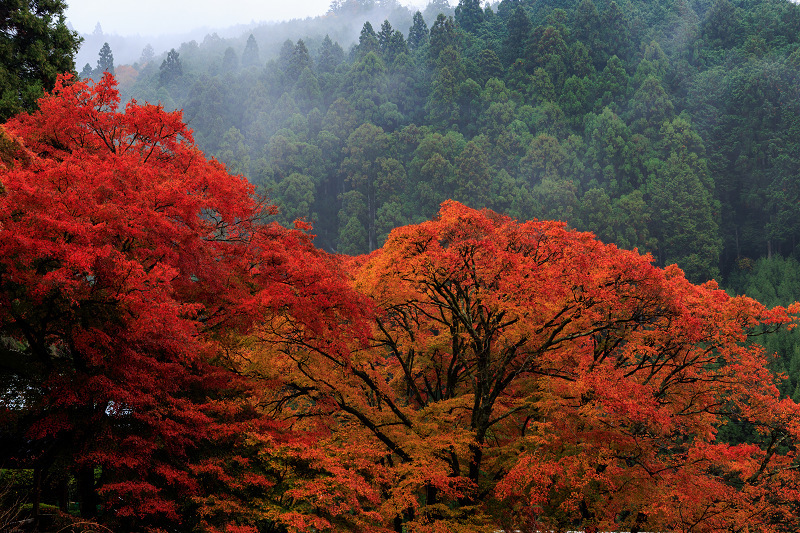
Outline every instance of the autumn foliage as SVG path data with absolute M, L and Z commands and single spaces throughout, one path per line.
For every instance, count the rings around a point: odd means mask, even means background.
M 18 427 L 19 448 L 8 450 L 2 460 L 75 477 L 83 516 L 103 515 L 129 528 L 182 524 L 189 529 L 208 516 L 198 511 L 205 503 L 211 475 L 221 476 L 218 453 L 244 444 L 245 430 L 258 432 L 275 425 L 255 415 L 247 392 L 252 386 L 233 373 L 229 336 L 248 329 L 263 307 L 289 302 L 287 284 L 300 260 L 311 268 L 315 254 L 304 234 L 263 222 L 273 209 L 257 199 L 245 179 L 228 175 L 221 164 L 206 159 L 195 147 L 179 113 L 168 113 L 158 106 L 129 103 L 122 114 L 113 78 L 108 76 L 94 86 L 61 77 L 54 93 L 40 101 L 40 111 L 8 121 L 4 135 L 10 148 L 2 176 L 3 192 L 0 198 L 0 327 L 3 343 L 4 387 L 23 397 L 18 409 L 3 408 L 3 417 Z
M 15 117 L 1 130 L 0 251 L 0 360 L 3 461 L 75 482 L 83 514 L 127 530 L 282 531 L 491 531 L 495 530 L 676 531 L 798 531 L 798 405 L 780 397 L 764 351 L 749 338 L 791 325 L 798 308 L 768 310 L 750 298 L 728 296 L 713 283 L 692 285 L 677 267 L 655 268 L 650 259 L 551 222 L 524 222 L 446 201 L 435 220 L 394 230 L 382 248 L 363 258 L 334 257 L 313 248 L 305 226 L 290 230 L 269 222 L 273 211 L 242 178 L 231 175 L 196 149 L 179 113 L 131 102 L 122 113 L 112 77 L 90 86 L 64 77 L 36 113 Z M 748 438 L 736 442 L 720 438 L 726 427 L 744 428 Z

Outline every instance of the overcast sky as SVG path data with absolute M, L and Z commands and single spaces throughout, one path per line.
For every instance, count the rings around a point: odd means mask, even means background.
M 202 27 L 222 28 L 238 24 L 247 24 L 251 22 L 274 21 L 317 16 L 326 13 L 331 0 L 135 0 L 124 3 L 106 0 L 67 0 L 66 19 L 75 30 L 84 33 L 91 33 L 99 21 L 105 34 L 134 35 L 138 34 L 142 36 L 179 33 Z

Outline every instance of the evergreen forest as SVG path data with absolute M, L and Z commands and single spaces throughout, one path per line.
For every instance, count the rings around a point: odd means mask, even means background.
M 448 198 L 515 217 L 564 220 L 573 228 L 594 232 L 602 241 L 652 254 L 658 265 L 677 263 L 693 281 L 730 278 L 762 257 L 795 257 L 799 233 L 800 128 L 800 8 L 791 2 L 680 1 L 654 2 L 508 0 L 483 7 L 478 0 L 462 0 L 454 10 L 443 1 L 415 14 L 391 1 L 379 13 L 371 0 L 334 3 L 328 16 L 295 28 L 296 35 L 271 51 L 258 42 L 258 31 L 234 41 L 209 36 L 201 43 L 184 43 L 165 56 L 117 72 L 123 98 L 162 103 L 168 108 L 181 109 L 200 149 L 263 188 L 281 209 L 279 221 L 288 224 L 299 216 L 314 224 L 318 247 L 333 252 L 358 255 L 380 248 L 392 228 L 429 219 Z M 346 36 L 362 10 L 363 22 L 356 42 Z
M 326 17 L 255 29 L 237 40 L 208 35 L 201 43 L 190 41 L 157 58 L 146 49 L 140 62 L 116 72 L 123 99 L 157 102 L 182 111 L 200 149 L 261 188 L 280 209 L 277 220 L 288 227 L 299 217 L 313 224 L 317 246 L 332 253 L 361 254 L 380 248 L 393 228 L 430 219 L 447 198 L 477 208 L 488 208 L 521 220 L 559 220 L 617 246 L 651 254 L 658 265 L 678 264 L 694 282 L 716 279 L 733 293 L 751 295 L 770 305 L 786 305 L 799 298 L 800 221 L 800 6 L 785 0 L 754 1 L 714 0 L 651 2 L 638 1 L 460 0 L 456 6 L 437 0 L 416 13 L 392 0 L 333 1 Z M 776 370 L 791 374 L 784 391 L 800 399 L 800 350 L 792 334 L 783 339 Z M 93 76 L 102 72 L 103 49 Z

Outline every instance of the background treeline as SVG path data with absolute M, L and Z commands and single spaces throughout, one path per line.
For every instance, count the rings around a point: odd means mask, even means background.
M 452 198 L 474 207 L 487 207 L 524 220 L 536 217 L 565 220 L 575 228 L 593 231 L 604 241 L 652 253 L 659 266 L 677 262 L 693 282 L 716 278 L 739 293 L 768 285 L 775 298 L 763 294 L 764 304 L 786 304 L 800 295 L 769 281 L 782 268 L 781 280 L 798 277 L 796 258 L 800 223 L 800 7 L 788 1 L 705 0 L 660 2 L 588 0 L 507 0 L 482 7 L 480 0 L 461 0 L 455 8 L 441 0 L 414 14 L 394 1 L 334 1 L 326 17 L 292 23 L 297 34 L 277 47 L 267 25 L 235 40 L 212 36 L 182 44 L 164 57 L 143 56 L 141 64 L 116 68 L 124 96 L 182 109 L 201 149 L 261 186 L 281 208 L 280 220 L 287 225 L 300 216 L 314 223 L 318 247 L 346 254 L 366 253 L 381 246 L 392 228 L 429 219 L 444 199 Z M 785 367 L 800 365 L 786 352 Z

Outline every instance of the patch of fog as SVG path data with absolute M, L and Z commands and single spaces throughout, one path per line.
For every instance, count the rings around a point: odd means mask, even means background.
M 114 59 L 114 65 L 131 65 L 139 61 L 146 46 L 151 45 L 158 61 L 170 48 L 178 49 L 181 44 L 193 41 L 200 43 L 213 34 L 223 39 L 236 39 L 244 41 L 249 33 L 255 33 L 258 41 L 266 34 L 281 34 L 287 32 L 292 33 L 279 39 L 281 43 L 287 38 L 294 40 L 308 37 L 304 32 L 302 20 L 309 22 L 308 32 L 322 36 L 327 32 L 314 22 L 315 18 L 278 22 L 252 22 L 225 27 L 201 27 L 190 31 L 158 35 L 149 34 L 146 29 L 136 35 L 122 35 L 104 32 L 99 22 L 92 33 L 79 33 L 84 40 L 75 58 L 75 68 L 79 73 L 87 63 L 92 69 L 97 66 L 98 54 L 104 43 L 109 43 Z M 432 4 L 448 4 L 451 15 L 458 0 L 400 0 L 399 3 L 406 11 L 408 20 L 398 20 L 398 13 L 376 7 L 367 11 L 360 11 L 354 17 L 338 16 L 333 20 L 323 17 L 319 19 L 325 26 L 330 25 L 331 38 L 338 42 L 346 50 L 357 41 L 364 22 L 369 21 L 377 31 L 384 19 L 389 18 L 395 28 L 406 34 L 411 22 L 411 15 L 418 10 L 425 13 L 426 23 L 430 29 L 435 19 L 431 9 Z M 259 42 L 263 52 L 270 50 L 266 43 Z M 489 3 L 496 10 L 498 2 L 495 0 Z M 279 45 L 272 47 L 277 51 Z
M 215 33 L 223 38 L 235 38 L 261 24 L 251 23 L 222 28 L 215 28 L 203 27 L 188 32 L 153 36 L 143 35 L 124 36 L 116 34 L 105 34 L 99 23 L 93 33 L 87 34 L 80 34 L 84 40 L 76 56 L 75 63 L 76 69 L 79 73 L 87 62 L 92 68 L 96 67 L 99 52 L 104 43 L 108 42 L 113 54 L 115 66 L 134 63 L 139 61 L 145 48 L 149 43 L 153 48 L 156 58 L 172 48 L 178 48 L 181 43 L 192 41 L 202 42 L 205 36 Z

